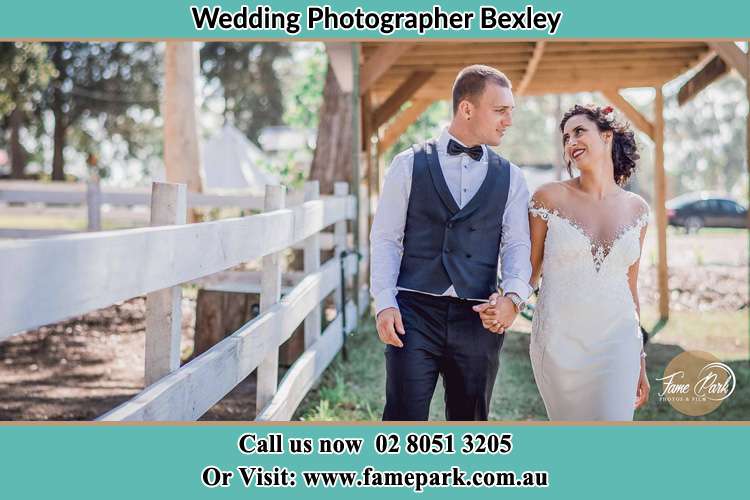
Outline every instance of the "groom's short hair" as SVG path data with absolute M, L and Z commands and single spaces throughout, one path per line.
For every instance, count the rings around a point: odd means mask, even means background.
M 483 93 L 486 83 L 491 82 L 505 88 L 512 88 L 510 80 L 505 74 L 498 70 L 489 66 L 483 65 L 471 65 L 461 70 L 458 75 L 454 83 L 452 92 L 453 112 L 455 114 L 458 108 L 459 103 L 463 100 L 470 100 L 472 101 Z

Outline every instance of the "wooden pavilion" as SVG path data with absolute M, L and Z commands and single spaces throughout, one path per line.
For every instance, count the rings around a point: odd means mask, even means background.
M 371 201 L 378 193 L 380 156 L 436 100 L 449 99 L 453 82 L 458 71 L 467 65 L 480 63 L 497 67 L 512 80 L 515 95 L 537 95 L 557 93 L 599 92 L 655 143 L 654 199 L 653 203 L 658 241 L 658 263 L 659 309 L 662 319 L 668 319 L 669 309 L 665 195 L 663 85 L 696 68 L 700 68 L 681 88 L 678 95 L 680 104 L 685 103 L 712 82 L 734 68 L 748 81 L 750 56 L 731 41 L 594 41 L 580 42 L 556 41 L 434 42 L 367 42 L 355 45 L 353 61 L 359 83 L 353 90 L 358 104 L 355 115 L 362 125 L 360 171 L 355 173 L 363 193 L 369 193 Z M 652 119 L 641 113 L 620 94 L 621 89 L 652 86 L 655 90 Z M 336 52 L 329 47 L 332 64 L 337 67 Z M 359 238 L 366 240 L 368 223 L 360 231 Z M 371 204 L 362 204 L 366 212 Z M 346 59 L 338 57 L 343 65 Z

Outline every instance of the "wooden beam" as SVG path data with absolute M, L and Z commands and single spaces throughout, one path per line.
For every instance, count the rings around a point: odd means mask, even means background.
M 705 65 L 687 82 L 682 86 L 678 92 L 678 104 L 682 106 L 694 97 L 705 88 L 728 72 L 730 68 L 722 58 L 718 55 L 714 57 Z
M 547 81 L 541 81 L 537 78 L 526 91 L 525 95 L 542 95 L 560 93 L 595 92 L 603 88 L 610 88 L 619 82 L 609 79 L 596 78 L 588 79 L 581 78 Z M 437 100 L 449 99 L 452 82 L 433 81 L 415 94 L 414 99 L 430 98 Z M 644 76 L 635 78 L 629 78 L 622 82 L 622 88 L 637 87 L 651 87 L 662 84 L 670 79 L 665 77 L 653 76 Z
M 202 187 L 198 129 L 196 104 L 196 82 L 199 60 L 197 44 L 189 41 L 167 41 L 165 46 L 164 65 L 165 76 L 163 110 L 164 128 L 164 162 L 167 181 L 187 184 L 189 192 L 202 192 Z
M 602 89 L 601 92 L 605 97 L 608 100 L 615 106 L 640 130 L 648 135 L 653 140 L 655 140 L 655 135 L 654 124 L 651 122 L 644 116 L 621 95 L 617 89 Z
M 384 131 L 378 145 L 378 151 L 382 153 L 391 147 L 408 128 L 436 99 L 412 99 L 410 107 L 399 114 L 396 118 Z
M 666 199 L 666 178 L 664 166 L 664 119 L 663 115 L 664 101 L 662 87 L 655 87 L 656 95 L 654 103 L 654 113 L 655 117 L 654 132 L 655 151 L 654 198 L 658 247 L 658 268 L 659 312 L 662 320 L 667 320 L 669 316 L 669 296 L 667 250 L 667 228 Z
M 390 68 L 401 55 L 414 46 L 414 43 L 406 43 L 400 42 L 398 43 L 387 43 L 378 48 L 373 55 L 363 62 L 360 72 L 360 93 L 363 94 Z
M 340 88 L 345 93 L 350 93 L 353 88 L 353 63 L 351 55 L 352 49 L 352 44 L 348 42 L 326 42 L 325 46 L 329 62 L 333 70 Z
M 642 51 L 624 50 L 613 52 L 553 52 L 550 48 L 551 42 L 546 42 L 544 52 L 544 61 L 555 61 L 567 64 L 572 62 L 591 63 L 605 63 L 609 61 L 627 61 L 634 60 L 647 61 L 671 59 L 687 62 L 705 54 L 708 49 L 704 47 L 698 47 L 691 49 L 646 50 Z M 422 54 L 418 52 L 412 51 L 401 56 L 391 69 L 401 69 L 405 66 L 424 65 L 458 66 L 479 63 L 490 65 L 496 65 L 502 71 L 508 63 L 528 63 L 534 52 L 524 51 L 518 51 L 504 54 L 500 53 L 478 54 L 471 52 L 443 54 Z
M 737 70 L 744 79 L 747 79 L 748 72 L 748 64 L 747 55 L 733 42 L 709 42 L 710 45 L 716 52 L 728 65 Z
M 523 77 L 516 90 L 518 95 L 523 95 L 533 78 L 535 74 L 542 57 L 546 43 L 545 41 L 537 41 L 534 50 L 531 58 L 530 58 Z
M 395 115 L 401 107 L 406 102 L 433 77 L 433 72 L 420 72 L 412 73 L 373 113 L 373 128 L 377 129 Z

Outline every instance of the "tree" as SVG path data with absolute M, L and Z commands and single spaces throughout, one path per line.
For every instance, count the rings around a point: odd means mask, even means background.
M 679 107 L 675 96 L 667 97 L 665 107 L 665 155 L 666 167 L 674 182 L 675 194 L 699 190 L 715 190 L 741 197 L 747 196 L 747 183 L 745 167 L 746 141 L 746 122 L 745 85 L 739 76 L 729 75 L 706 89 L 684 106 Z
M 338 83 L 332 67 L 329 62 L 323 92 L 323 103 L 321 107 L 317 133 L 316 147 L 310 170 L 309 179 L 320 181 L 320 192 L 326 194 L 332 194 L 334 182 L 350 182 L 352 177 L 352 146 L 354 138 L 352 122 L 352 94 L 343 92 Z
M 320 108 L 322 104 L 327 65 L 327 58 L 323 44 L 316 44 L 309 47 L 294 46 L 297 50 L 296 58 L 303 58 L 292 70 L 287 77 L 292 81 L 285 88 L 284 94 L 287 100 L 285 104 L 284 123 L 290 126 L 308 129 L 316 129 L 318 125 Z
M 101 126 L 110 135 L 117 135 L 126 141 L 129 148 L 138 147 L 139 120 L 133 108 L 159 113 L 159 86 L 161 79 L 160 55 L 154 44 L 126 42 L 105 43 L 56 42 L 48 44 L 50 59 L 57 73 L 45 95 L 45 104 L 54 117 L 54 137 L 52 180 L 64 180 L 64 150 L 69 138 L 69 131 L 80 125 L 82 120 L 89 118 L 98 119 Z M 78 134 L 79 144 L 85 148 L 96 147 L 87 134 Z
M 30 114 L 37 111 L 44 87 L 48 84 L 50 78 L 54 73 L 54 69 L 47 59 L 47 50 L 41 43 L 0 43 L 0 123 L 4 129 L 10 129 L 8 140 L 10 152 L 12 178 L 23 178 L 29 154 L 20 142 L 20 134 Z M 5 139 L 0 136 L 0 143 Z
M 200 51 L 201 69 L 208 85 L 216 88 L 215 95 L 223 99 L 225 118 L 229 120 L 248 137 L 256 142 L 261 130 L 266 126 L 281 125 L 284 111 L 282 85 L 278 71 L 278 64 L 291 56 L 288 44 L 283 43 L 257 42 L 213 42 L 204 44 Z

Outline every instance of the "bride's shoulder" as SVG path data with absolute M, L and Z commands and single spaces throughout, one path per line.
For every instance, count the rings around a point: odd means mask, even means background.
M 529 204 L 529 210 L 531 214 L 544 218 L 546 220 L 550 213 L 557 213 L 560 207 L 563 203 L 567 188 L 564 181 L 546 183 L 537 188 L 531 197 Z
M 650 213 L 650 207 L 643 197 L 633 192 L 626 191 L 627 200 L 627 204 L 630 209 L 634 214 L 643 216 L 642 215 Z
M 537 188 L 531 197 L 531 201 L 546 208 L 551 209 L 558 207 L 563 200 L 568 189 L 565 181 L 556 181 L 543 184 Z
M 647 226 L 650 215 L 650 208 L 647 202 L 639 195 L 635 193 L 626 191 L 625 210 L 624 209 L 626 220 L 630 221 L 630 224 L 639 227 Z

